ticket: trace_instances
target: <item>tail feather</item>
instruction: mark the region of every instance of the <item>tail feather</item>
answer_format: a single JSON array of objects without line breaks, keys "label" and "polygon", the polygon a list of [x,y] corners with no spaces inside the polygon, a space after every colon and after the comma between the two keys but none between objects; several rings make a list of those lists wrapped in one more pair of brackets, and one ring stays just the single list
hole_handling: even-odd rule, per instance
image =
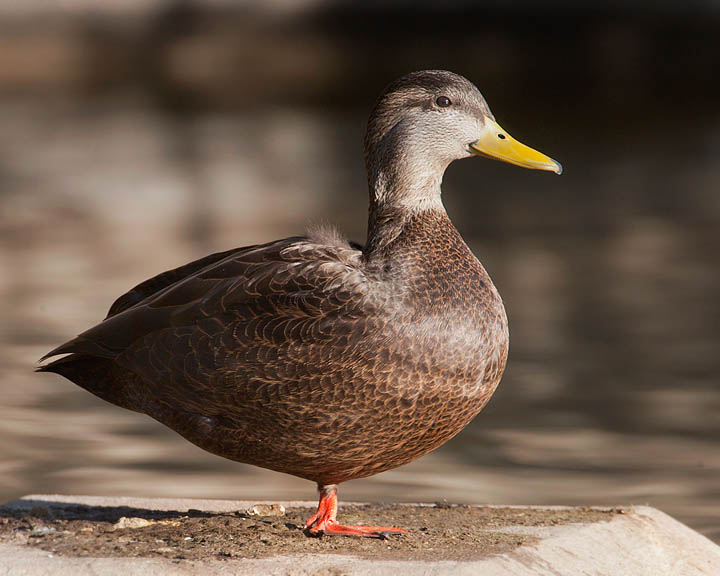
[{"label": "tail feather", "polygon": [[102,399],[124,408],[132,410],[137,410],[133,401],[133,396],[141,391],[142,386],[138,386],[137,376],[131,372],[119,366],[109,359],[82,354],[71,354],[37,368],[35,372],[49,372],[58,374],[64,377]]},{"label": "tail feather", "polygon": [[110,350],[91,340],[79,336],[69,341],[64,343],[50,351],[41,358],[40,362],[54,356],[71,353],[94,356],[102,358],[113,358],[118,354]]}]

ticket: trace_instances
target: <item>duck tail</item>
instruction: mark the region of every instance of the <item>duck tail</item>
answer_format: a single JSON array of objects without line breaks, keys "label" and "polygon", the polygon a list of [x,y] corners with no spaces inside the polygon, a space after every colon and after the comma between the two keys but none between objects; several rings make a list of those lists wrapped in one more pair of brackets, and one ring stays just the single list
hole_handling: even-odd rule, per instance
[{"label": "duck tail", "polygon": [[102,399],[124,408],[134,410],[126,392],[129,388],[126,383],[137,378],[134,374],[122,368],[109,359],[80,354],[71,354],[36,368],[35,372],[49,372],[58,374]]}]

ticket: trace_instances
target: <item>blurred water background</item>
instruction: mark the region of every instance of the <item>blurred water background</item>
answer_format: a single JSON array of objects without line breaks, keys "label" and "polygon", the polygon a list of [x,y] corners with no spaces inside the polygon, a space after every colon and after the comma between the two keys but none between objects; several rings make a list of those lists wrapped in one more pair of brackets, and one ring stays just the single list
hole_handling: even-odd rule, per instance
[{"label": "blurred water background", "polygon": [[31,372],[41,354],[100,320],[115,297],[145,278],[208,253],[299,233],[311,222],[332,221],[358,242],[364,240],[367,202],[361,143],[369,107],[386,82],[410,70],[439,67],[465,74],[482,89],[500,123],[516,137],[560,160],[567,171],[560,177],[478,159],[455,163],[445,176],[444,197],[451,218],[490,273],[505,299],[511,326],[511,356],[504,380],[483,414],[446,446],[413,464],[342,487],[344,499],[542,504],[652,504],[720,541],[720,115],[717,73],[720,50],[720,12],[715,2],[493,2],[484,4],[269,2],[44,2],[0,3],[0,502],[31,492],[266,499],[315,498],[309,482],[207,455],[149,418],[108,405],[58,376]]}]

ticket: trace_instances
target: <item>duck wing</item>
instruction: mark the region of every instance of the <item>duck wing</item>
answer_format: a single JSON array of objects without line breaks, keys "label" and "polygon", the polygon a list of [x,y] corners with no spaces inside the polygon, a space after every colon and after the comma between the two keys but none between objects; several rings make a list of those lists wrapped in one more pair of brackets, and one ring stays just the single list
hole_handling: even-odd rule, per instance
[{"label": "duck wing", "polygon": [[133,370],[143,369],[136,358],[142,350],[147,363],[158,362],[159,355],[167,356],[162,362],[170,362],[174,354],[200,354],[191,348],[202,340],[206,348],[198,363],[212,363],[218,354],[218,347],[231,349],[233,345],[248,348],[262,342],[269,348],[269,341],[298,336],[293,330],[310,329],[307,322],[317,322],[333,317],[361,318],[367,283],[362,267],[362,252],[349,245],[321,245],[306,237],[293,237],[271,243],[232,250],[216,254],[159,275],[142,283],[117,300],[104,321],[48,353],[43,359],[62,354],[71,353],[118,360],[121,355],[134,356]]},{"label": "duck wing", "polygon": [[144,281],[116,299],[108,311],[106,319],[128,309],[149,297],[168,287],[229,256],[240,251],[254,249],[258,246],[243,247],[212,254],[174,269],[164,272]]}]

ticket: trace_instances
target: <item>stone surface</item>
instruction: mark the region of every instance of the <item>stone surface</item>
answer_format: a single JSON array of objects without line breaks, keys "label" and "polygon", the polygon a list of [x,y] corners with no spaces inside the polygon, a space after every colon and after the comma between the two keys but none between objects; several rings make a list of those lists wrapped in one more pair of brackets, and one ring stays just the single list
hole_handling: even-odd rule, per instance
[{"label": "stone surface", "polygon": [[141,528],[151,525],[151,521],[144,518],[130,517],[122,517],[111,527],[116,530],[124,529]]},{"label": "stone surface", "polygon": [[[312,512],[315,502],[273,502],[79,497],[34,494],[0,507],[0,572],[17,575],[148,574],[314,574],[333,575],[393,574],[402,569],[412,574],[555,575],[634,575],[671,576],[720,574],[720,547],[656,509],[645,507],[618,509],[546,507],[490,507],[482,506],[341,504],[340,519],[349,522],[391,521],[411,529],[411,535],[384,541],[348,538],[306,538],[301,531],[302,519]],[[282,505],[287,513],[281,517],[250,516],[246,511],[260,505]]]},{"label": "stone surface", "polygon": [[285,513],[285,507],[281,504],[274,504],[260,503],[252,506],[247,510],[247,514],[251,516],[262,516],[266,517],[277,516],[283,516]]}]

